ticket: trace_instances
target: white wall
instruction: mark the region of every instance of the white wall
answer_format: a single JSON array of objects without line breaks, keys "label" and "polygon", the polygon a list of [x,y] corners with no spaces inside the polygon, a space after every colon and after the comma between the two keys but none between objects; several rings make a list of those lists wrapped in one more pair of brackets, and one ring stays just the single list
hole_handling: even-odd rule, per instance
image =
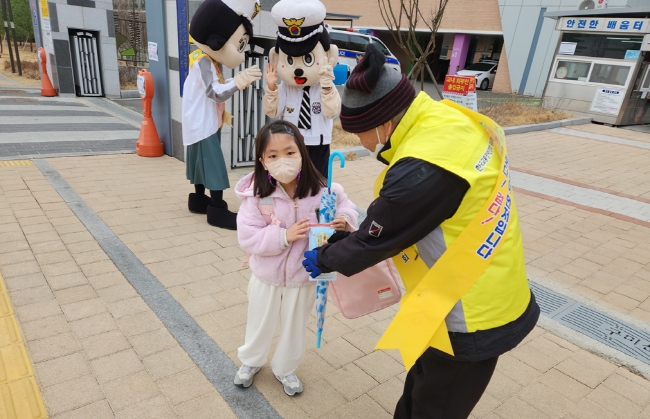
[{"label": "white wall", "polygon": [[[514,92],[528,95],[541,96],[544,88],[560,33],[554,30],[556,20],[546,18],[544,19],[526,83],[524,92],[518,92],[531,49],[541,8],[546,8],[546,12],[573,10],[577,10],[581,0],[498,0],[500,9],[502,25],[510,75],[511,85]],[[623,7],[634,7],[647,4],[648,0],[609,0],[608,8]]]}]

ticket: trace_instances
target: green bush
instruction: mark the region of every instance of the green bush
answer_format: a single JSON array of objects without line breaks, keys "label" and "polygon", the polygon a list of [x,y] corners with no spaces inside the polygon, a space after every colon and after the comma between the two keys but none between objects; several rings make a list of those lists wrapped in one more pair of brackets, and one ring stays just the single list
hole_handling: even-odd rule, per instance
[{"label": "green bush", "polygon": [[[12,9],[14,22],[16,29],[16,35],[19,41],[25,41],[28,37],[31,41],[34,37],[33,28],[31,18],[31,14],[29,4],[29,0],[5,0],[5,2],[10,3]],[[1,25],[0,32],[0,37],[4,37],[4,25]],[[7,20],[8,22],[8,17],[1,16],[3,17],[2,21]],[[2,10],[0,7],[0,17],[2,14]],[[9,35],[13,37],[13,31]],[[8,3],[6,7],[10,7]]]}]

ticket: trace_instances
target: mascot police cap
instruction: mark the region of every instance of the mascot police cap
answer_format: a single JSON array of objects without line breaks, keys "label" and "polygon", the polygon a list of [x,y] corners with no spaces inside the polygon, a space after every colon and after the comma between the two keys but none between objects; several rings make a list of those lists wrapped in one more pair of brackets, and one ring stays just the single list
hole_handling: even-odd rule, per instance
[{"label": "mascot police cap", "polygon": [[202,44],[209,46],[212,50],[217,51],[221,49],[240,26],[243,24],[248,35],[253,37],[253,30],[252,21],[261,9],[259,0],[205,0],[197,9],[192,19],[190,27],[190,34],[194,40]]},{"label": "mascot police cap", "polygon": [[323,24],[326,16],[326,7],[318,0],[282,0],[273,6],[271,12],[274,23],[279,27],[276,50],[280,49],[286,54],[293,57],[302,56],[312,51],[319,42],[323,45],[325,51],[329,51],[331,41],[328,33]]}]

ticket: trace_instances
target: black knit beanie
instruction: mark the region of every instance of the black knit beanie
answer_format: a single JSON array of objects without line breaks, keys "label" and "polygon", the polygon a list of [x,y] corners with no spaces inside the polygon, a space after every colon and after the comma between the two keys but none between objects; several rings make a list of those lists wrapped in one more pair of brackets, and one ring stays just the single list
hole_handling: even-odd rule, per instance
[{"label": "black knit beanie", "polygon": [[242,23],[248,35],[253,37],[253,29],[252,24],[248,18],[243,15],[239,15],[231,8],[220,0],[205,0],[197,9],[192,19],[190,27],[190,34],[194,40],[209,47],[215,51],[220,50],[237,30]]},{"label": "black knit beanie", "polygon": [[371,130],[387,122],[400,112],[410,106],[415,97],[415,90],[405,75],[385,66],[386,58],[374,45],[368,43],[363,59],[358,63],[346,84],[342,98],[341,122],[343,130],[353,133],[359,133]]}]

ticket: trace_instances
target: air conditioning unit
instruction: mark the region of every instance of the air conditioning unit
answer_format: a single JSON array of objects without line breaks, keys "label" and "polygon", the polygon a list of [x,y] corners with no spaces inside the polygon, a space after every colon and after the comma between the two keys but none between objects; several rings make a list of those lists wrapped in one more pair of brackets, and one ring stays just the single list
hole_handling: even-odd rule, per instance
[{"label": "air conditioning unit", "polygon": [[595,6],[596,9],[605,9],[607,8],[608,0],[597,0],[597,2]]},{"label": "air conditioning unit", "polygon": [[578,6],[578,10],[585,10],[594,9],[596,6],[594,0],[583,0]]}]

